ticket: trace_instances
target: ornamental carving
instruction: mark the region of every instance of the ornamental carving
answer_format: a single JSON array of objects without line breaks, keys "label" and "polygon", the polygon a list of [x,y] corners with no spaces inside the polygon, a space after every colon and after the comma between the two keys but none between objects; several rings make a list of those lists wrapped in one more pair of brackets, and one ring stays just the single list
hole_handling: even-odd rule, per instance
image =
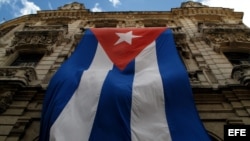
[{"label": "ornamental carving", "polygon": [[213,33],[206,35],[205,39],[207,39],[209,44],[212,43],[218,43],[229,42],[231,38],[230,35],[226,34],[220,34]]},{"label": "ornamental carving", "polygon": [[0,113],[2,113],[6,111],[6,110],[12,102],[13,101],[13,97],[14,93],[9,91],[7,92],[1,93],[0,96]]},{"label": "ornamental carving", "polygon": [[67,25],[48,25],[44,26],[25,26],[23,30],[24,31],[44,31],[57,30],[61,30],[59,31],[63,30],[65,32],[67,32],[68,28],[68,26]]},{"label": "ornamental carving", "polygon": [[15,82],[20,82],[21,85],[28,85],[33,81],[37,80],[37,78],[35,70],[33,67],[3,67],[5,68],[0,68],[0,82],[1,84],[7,82],[9,82],[10,85],[12,81]]},{"label": "ornamental carving", "polygon": [[235,68],[233,68],[231,76],[232,78],[237,80],[240,81],[241,84],[250,88],[250,65],[246,64],[244,65],[238,65],[233,67]]},{"label": "ornamental carving", "polygon": [[139,28],[143,28],[144,27],[144,23],[141,21],[137,21],[136,23],[136,27]]},{"label": "ornamental carving", "polygon": [[118,20],[112,19],[102,19],[100,20],[96,20],[86,21],[81,23],[81,26],[85,28],[89,28],[98,27],[96,28],[105,27],[117,27],[117,26],[119,22]]},{"label": "ornamental carving", "polygon": [[174,21],[170,20],[158,19],[159,20],[146,19],[136,20],[136,19],[133,15],[129,15],[125,17],[125,20],[107,19],[96,20],[86,21],[82,22],[80,25],[85,28],[100,27],[116,27],[120,28],[129,27],[135,27],[139,28],[148,27],[167,27],[171,28],[172,27],[176,27],[176,25]]},{"label": "ornamental carving", "polygon": [[6,55],[8,55],[15,52],[17,50],[31,50],[35,49],[49,54],[53,52],[53,50],[54,46],[59,44],[63,41],[65,33],[66,35],[68,30],[67,26],[25,26],[23,30],[24,31],[21,31],[15,32],[15,36],[11,43],[11,45],[7,48],[6,49]]},{"label": "ornamental carving", "polygon": [[225,33],[212,33],[203,35],[204,39],[208,45],[210,45],[214,50],[215,51],[219,53],[219,52],[224,51],[228,51],[232,50],[239,49],[240,52],[240,49],[249,50],[250,52],[250,37],[249,35],[245,33],[227,32]]},{"label": "ornamental carving", "polygon": [[78,10],[85,9],[85,6],[83,4],[76,2],[72,2],[74,3],[66,4],[63,6],[58,8],[58,10]]},{"label": "ornamental carving", "polygon": [[128,27],[136,27],[136,21],[132,19],[128,20],[125,21],[125,26]]},{"label": "ornamental carving", "polygon": [[212,30],[210,29],[216,29],[221,30],[219,29],[224,30],[222,29],[226,30],[228,29],[228,30],[232,29],[236,29],[240,30],[243,29],[243,30],[247,29],[244,25],[240,24],[220,24],[210,23],[207,23],[203,24],[199,24],[200,28],[207,30],[206,29]]},{"label": "ornamental carving", "polygon": [[198,31],[200,31],[203,37],[207,44],[211,46],[214,50],[215,51],[219,53],[219,52],[229,50],[244,48],[244,50],[249,50],[250,52],[250,30],[248,29],[243,25],[225,24],[226,25],[218,24],[199,24],[198,27]]},{"label": "ornamental carving", "polygon": [[172,31],[174,34],[175,41],[184,44],[182,43],[186,43],[186,36],[185,31],[184,33],[181,27],[174,26],[176,27],[169,27]]},{"label": "ornamental carving", "polygon": [[17,46],[25,44],[40,44],[49,45],[53,43],[55,43],[57,38],[55,37],[59,34],[56,32],[32,32],[34,33],[30,32],[25,34],[24,32],[16,32],[15,37],[12,41],[11,47],[12,46]]},{"label": "ornamental carving", "polygon": [[117,25],[118,28],[122,28],[126,27],[125,22],[126,21],[119,21]]},{"label": "ornamental carving", "polygon": [[140,23],[140,22],[143,23],[144,26],[147,27],[176,27],[176,23],[175,22],[171,20],[159,19],[155,20],[157,19],[145,19],[137,22]]},{"label": "ornamental carving", "polygon": [[198,2],[189,1],[187,2],[183,2],[181,5],[181,7],[207,7],[209,6],[202,5],[202,4]]},{"label": "ornamental carving", "polygon": [[72,21],[78,19],[75,17],[70,15],[66,16],[58,16],[54,15],[56,16],[44,17],[41,18],[44,19],[48,25],[67,25],[72,22]]},{"label": "ornamental carving", "polygon": [[186,38],[186,34],[183,31],[181,27],[169,27],[172,31],[174,34],[174,38],[177,49],[179,50],[181,54],[184,58],[188,59],[192,56],[191,55],[188,45]]}]

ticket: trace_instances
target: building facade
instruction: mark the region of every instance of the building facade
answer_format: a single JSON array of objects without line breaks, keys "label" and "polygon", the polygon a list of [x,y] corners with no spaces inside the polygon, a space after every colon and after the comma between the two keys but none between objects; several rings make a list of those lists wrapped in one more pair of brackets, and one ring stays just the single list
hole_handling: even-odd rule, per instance
[{"label": "building facade", "polygon": [[134,27],[138,28],[157,27],[166,27],[171,28],[174,34],[176,46],[188,72],[197,108],[201,119],[208,133],[214,141],[223,141],[224,125],[235,124],[243,124],[250,125],[250,29],[242,22],[243,12],[236,12],[232,9],[219,7],[209,7],[196,2],[189,1],[183,3],[177,8],[173,8],[169,11],[136,11],[114,12],[92,12],[82,4],[76,2],[59,7],[57,10],[50,10],[38,11],[37,14],[26,15],[0,24],[0,141],[38,141],[41,112],[44,96],[50,79],[63,62],[71,55],[87,28],[97,28],[110,27],[119,28]]}]

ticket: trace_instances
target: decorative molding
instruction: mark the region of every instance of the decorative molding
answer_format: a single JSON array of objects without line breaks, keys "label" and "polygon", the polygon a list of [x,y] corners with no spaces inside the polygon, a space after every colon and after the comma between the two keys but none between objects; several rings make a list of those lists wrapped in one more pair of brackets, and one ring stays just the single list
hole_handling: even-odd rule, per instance
[{"label": "decorative molding", "polygon": [[188,45],[187,41],[185,37],[183,38],[179,38],[177,34],[177,36],[175,40],[177,41],[175,41],[177,49],[180,51],[182,56],[186,59],[190,59],[191,55]]},{"label": "decorative molding", "polygon": [[188,48],[188,42],[187,44],[186,34],[183,32],[182,27],[178,26],[180,27],[167,27],[170,28],[172,30],[174,37],[174,38],[176,45],[177,48],[186,59],[189,59],[190,57],[190,52]]},{"label": "decorative molding", "polygon": [[176,21],[165,19],[144,19],[137,21],[137,23],[142,23],[140,24],[144,26],[142,27],[175,27],[178,25],[174,22]]},{"label": "decorative molding", "polygon": [[53,31],[57,30],[61,31],[62,29],[64,32],[68,32],[68,25],[51,25],[37,26],[30,26],[26,25],[25,27],[24,25],[23,31],[49,31],[53,30]]},{"label": "decorative molding", "polygon": [[67,4],[66,4],[63,6],[58,8],[58,10],[80,10],[85,9],[85,7],[82,3],[74,2],[73,3]]},{"label": "decorative molding", "polygon": [[9,55],[15,52],[16,50],[21,51],[33,51],[44,52],[48,54],[51,54],[53,51],[54,46],[59,44],[64,41],[63,40],[66,33],[67,35],[68,30],[68,27],[66,26],[60,26],[57,25],[53,26],[25,26],[23,30],[24,31],[19,31],[15,32],[15,36],[13,40],[12,41],[10,46],[6,48],[6,55]]},{"label": "decorative molding", "polygon": [[122,28],[126,27],[125,22],[126,21],[119,21],[117,25],[117,28]]},{"label": "decorative molding", "polygon": [[136,19],[134,15],[126,15],[123,20],[116,19],[110,18],[111,19],[104,18],[106,19],[101,18],[97,20],[93,20],[85,21],[81,23],[81,26],[85,28],[100,27],[116,27],[120,28],[129,27],[135,27],[139,28],[148,27],[176,27],[176,23],[175,22],[171,20],[161,19],[140,19],[139,21],[137,17]]},{"label": "decorative molding", "polygon": [[116,27],[119,22],[118,20],[114,19],[98,19],[100,20],[96,20],[88,21],[86,25],[89,27],[97,27],[95,28],[104,27]]},{"label": "decorative molding", "polygon": [[6,110],[12,102],[13,100],[14,93],[9,91],[5,92],[0,94],[0,113],[2,113],[6,111]]},{"label": "decorative molding", "polygon": [[202,3],[190,1],[186,1],[188,2],[183,2],[181,5],[182,8],[191,7],[207,7],[209,6],[203,5],[202,4]]},{"label": "decorative molding", "polygon": [[73,21],[78,19],[74,16],[71,17],[70,15],[68,16],[46,16],[41,18],[44,19],[48,25],[57,25],[55,24],[67,25]]},{"label": "decorative molding", "polygon": [[236,65],[238,66],[234,66],[234,67],[231,74],[231,78],[238,80],[241,84],[250,88],[250,65]]},{"label": "decorative molding", "polygon": [[13,81],[14,82],[20,82],[21,85],[25,85],[26,86],[30,84],[32,82],[37,80],[37,77],[35,69],[32,67],[14,67],[10,66],[12,67],[1,67],[0,70],[0,83],[3,84],[7,84],[11,85]]},{"label": "decorative molding", "polygon": [[218,24],[209,23],[205,24],[199,24],[198,27],[198,31],[201,32],[203,38],[209,46],[210,45],[214,50],[214,51],[218,53],[226,51],[236,51],[234,50],[242,51],[246,51],[250,52],[250,29],[247,29],[244,25],[232,24]]}]

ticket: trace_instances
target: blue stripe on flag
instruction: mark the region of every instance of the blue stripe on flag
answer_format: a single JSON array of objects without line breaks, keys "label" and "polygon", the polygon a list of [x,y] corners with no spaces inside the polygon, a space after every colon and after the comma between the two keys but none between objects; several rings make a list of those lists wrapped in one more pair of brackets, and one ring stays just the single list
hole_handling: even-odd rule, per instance
[{"label": "blue stripe on flag", "polygon": [[130,121],[131,113],[130,114],[131,106],[131,102],[132,86],[134,74],[134,61],[133,61],[122,71],[115,67],[110,71],[103,85],[101,92],[101,94],[97,111],[93,126],[89,140],[92,141],[131,141],[130,125]]},{"label": "blue stripe on flag", "polygon": [[158,38],[156,43],[159,68],[162,78],[165,96],[165,102],[167,119],[171,135],[172,141],[205,141],[209,140],[208,136],[201,122],[193,100],[192,91],[189,83],[188,76],[186,70],[183,65],[176,49],[175,44],[171,30],[165,30],[165,36],[161,36]]},{"label": "blue stripe on flag", "polygon": [[47,89],[47,90],[44,101],[41,121],[40,136],[40,141],[48,141],[49,139],[49,134],[50,128],[57,118],[71,97],[78,86],[79,83],[81,78],[82,72],[87,69],[90,65],[95,54],[97,46],[98,41],[90,30],[85,31],[85,35],[72,55],[59,69],[53,77]]}]

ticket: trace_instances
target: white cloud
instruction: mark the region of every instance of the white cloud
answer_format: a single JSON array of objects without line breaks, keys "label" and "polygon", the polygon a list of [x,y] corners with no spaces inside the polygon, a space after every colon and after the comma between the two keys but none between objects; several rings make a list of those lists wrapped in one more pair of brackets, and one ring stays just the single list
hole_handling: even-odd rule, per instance
[{"label": "white cloud", "polygon": [[113,5],[115,7],[120,4],[121,4],[120,0],[109,0],[109,3],[110,1]]},{"label": "white cloud", "polygon": [[31,2],[27,0],[21,0],[21,2],[23,6],[20,10],[19,12],[18,10],[16,14],[20,16],[29,14],[33,14],[40,10],[41,10],[40,7],[35,4],[33,3],[35,2]]},{"label": "white cloud", "polygon": [[2,5],[7,4],[11,4],[9,3],[13,0],[0,0],[0,9]]},{"label": "white cloud", "polygon": [[102,10],[99,6],[99,3],[95,3],[95,6],[90,10],[93,12],[102,12]]},{"label": "white cloud", "polygon": [[207,5],[211,7],[219,7],[230,8],[234,9],[234,11],[240,12],[244,12],[243,23],[247,25],[249,28],[250,26],[250,12],[249,3],[248,5],[249,1],[247,0],[196,0],[194,1],[198,1],[205,5]]},{"label": "white cloud", "polygon": [[0,7],[4,5],[5,4],[9,5],[10,7],[10,11],[15,14],[13,15],[16,17],[29,14],[33,14],[40,10],[41,10],[39,6],[38,6],[33,2],[28,1],[30,0],[20,0],[22,1],[16,0],[0,0]]}]

